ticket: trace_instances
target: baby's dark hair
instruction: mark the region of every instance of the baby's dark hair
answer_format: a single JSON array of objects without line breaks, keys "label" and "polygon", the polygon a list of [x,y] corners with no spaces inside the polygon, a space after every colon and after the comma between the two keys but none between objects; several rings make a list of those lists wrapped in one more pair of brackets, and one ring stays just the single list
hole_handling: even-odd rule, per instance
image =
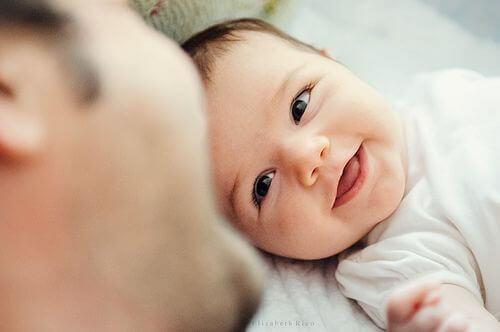
[{"label": "baby's dark hair", "polygon": [[187,40],[180,46],[190,55],[199,71],[204,82],[209,82],[211,71],[217,59],[228,52],[230,49],[230,45],[234,42],[244,41],[244,37],[241,36],[241,32],[257,32],[264,33],[275,36],[289,43],[293,46],[309,52],[321,54],[320,50],[308,44],[298,40],[270,24],[262,20],[251,18],[242,18],[240,19],[230,20],[211,26],[204,30],[195,34]]}]

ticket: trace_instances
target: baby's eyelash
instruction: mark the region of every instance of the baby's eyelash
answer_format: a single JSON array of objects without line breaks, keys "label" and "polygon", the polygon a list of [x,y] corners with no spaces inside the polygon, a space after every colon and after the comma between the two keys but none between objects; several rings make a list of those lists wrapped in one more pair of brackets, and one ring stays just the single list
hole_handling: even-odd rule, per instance
[{"label": "baby's eyelash", "polygon": [[301,89],[299,91],[294,97],[292,100],[292,102],[300,96],[303,92],[308,91],[312,91],[314,88],[316,84],[316,81],[312,81],[307,84]]},{"label": "baby's eyelash", "polygon": [[259,212],[261,207],[255,195],[255,191],[256,183],[259,179],[261,175],[257,176],[259,177],[256,177],[252,186],[251,201],[255,207],[256,207]]},{"label": "baby's eyelash", "polygon": [[258,203],[256,198],[254,194],[252,193],[251,197],[251,201],[255,207],[259,210],[260,210],[260,205]]}]

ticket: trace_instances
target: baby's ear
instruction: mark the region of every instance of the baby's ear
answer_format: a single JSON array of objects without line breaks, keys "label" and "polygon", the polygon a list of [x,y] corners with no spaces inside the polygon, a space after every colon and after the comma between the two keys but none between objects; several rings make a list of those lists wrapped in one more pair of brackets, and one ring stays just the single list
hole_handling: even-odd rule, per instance
[{"label": "baby's ear", "polygon": [[22,100],[21,96],[22,92],[15,87],[2,72],[2,66],[0,62],[0,163],[7,161],[22,162],[32,158],[40,152],[44,138],[44,129],[42,119],[31,109],[29,109],[29,105],[33,106],[32,102]]},{"label": "baby's ear", "polygon": [[324,48],[320,49],[321,56],[322,55],[328,58],[333,59],[332,53],[331,53],[330,49],[326,48]]}]

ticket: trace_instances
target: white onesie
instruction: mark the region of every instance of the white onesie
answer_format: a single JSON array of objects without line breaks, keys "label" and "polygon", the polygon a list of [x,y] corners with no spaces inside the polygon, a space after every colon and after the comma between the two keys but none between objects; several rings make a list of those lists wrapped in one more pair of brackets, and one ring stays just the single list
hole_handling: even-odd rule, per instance
[{"label": "white onesie", "polygon": [[400,112],[405,126],[409,161],[408,176],[404,198],[396,211],[387,219],[377,225],[361,242],[367,246],[360,250],[343,254],[335,275],[345,296],[356,300],[379,327],[386,328],[385,310],[387,297],[395,287],[403,282],[423,277],[436,277],[444,283],[456,284],[469,290],[495,316],[500,320],[500,78],[486,78],[476,73],[463,70],[449,70],[419,76]]}]

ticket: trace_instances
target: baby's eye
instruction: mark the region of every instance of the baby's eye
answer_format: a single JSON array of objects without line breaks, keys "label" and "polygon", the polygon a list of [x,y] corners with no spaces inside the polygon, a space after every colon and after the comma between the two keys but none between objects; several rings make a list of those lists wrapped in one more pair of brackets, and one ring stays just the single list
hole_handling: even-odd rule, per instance
[{"label": "baby's eye", "polygon": [[274,176],[274,172],[270,172],[257,177],[257,178],[254,183],[253,196],[253,201],[256,206],[259,207],[267,194],[269,190]]},{"label": "baby's eye", "polygon": [[298,96],[293,100],[291,107],[291,114],[295,124],[298,125],[307,107],[310,100],[310,94],[311,90],[310,89],[306,89]]}]

